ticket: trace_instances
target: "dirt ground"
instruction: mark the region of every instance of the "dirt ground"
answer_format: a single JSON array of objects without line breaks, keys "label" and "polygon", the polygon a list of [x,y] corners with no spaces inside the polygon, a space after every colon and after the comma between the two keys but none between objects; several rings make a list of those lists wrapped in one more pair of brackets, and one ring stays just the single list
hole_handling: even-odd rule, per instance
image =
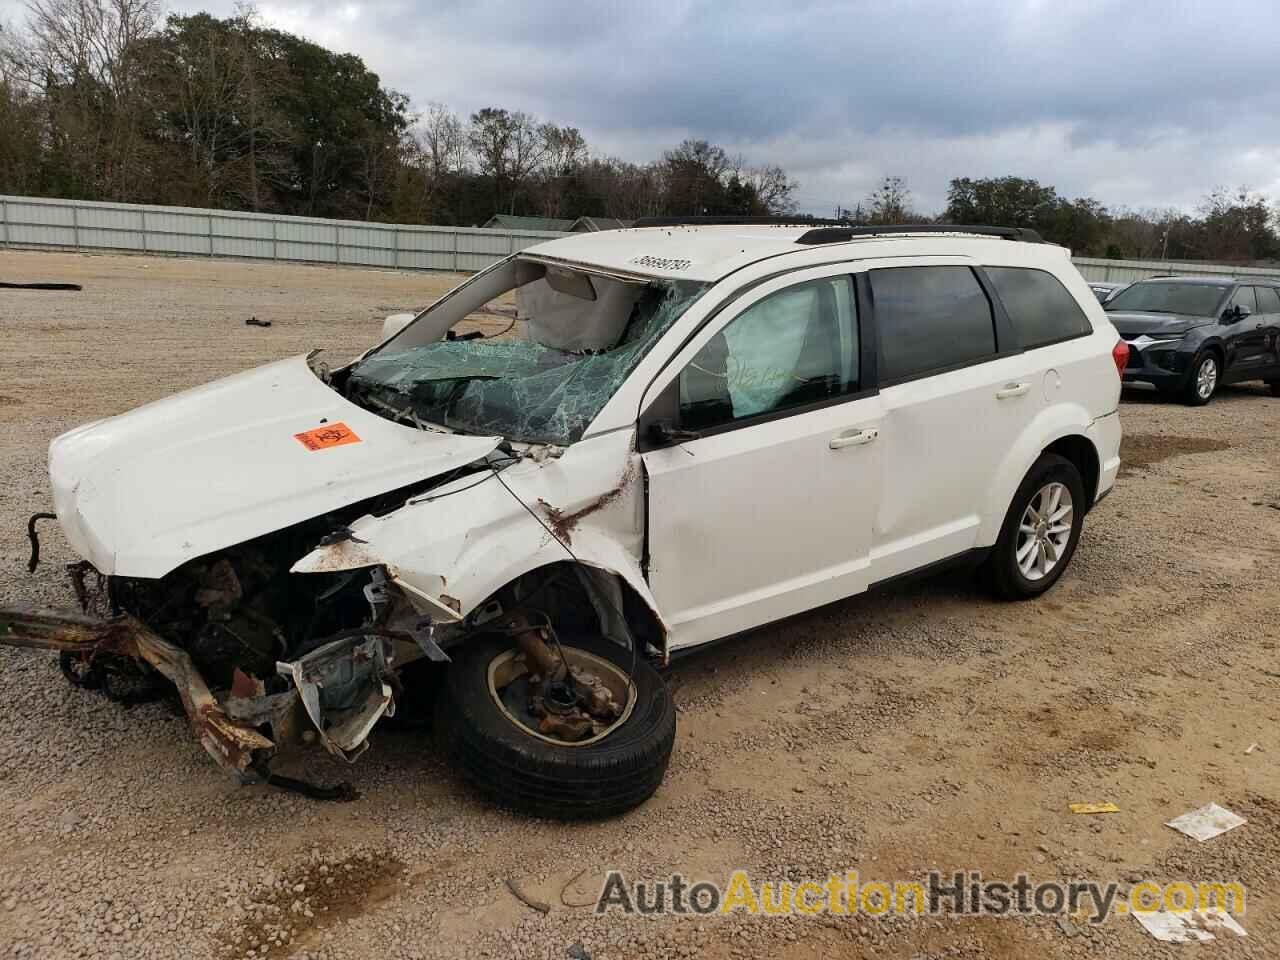
[{"label": "dirt ground", "polygon": [[[668,671],[680,712],[676,753],[664,787],[643,808],[608,822],[567,825],[525,819],[484,804],[441,765],[426,733],[410,725],[377,730],[370,753],[349,769],[309,756],[304,770],[319,782],[348,778],[362,795],[354,804],[322,804],[262,787],[236,787],[201,753],[182,720],[162,704],[125,708],[64,683],[51,656],[0,648],[0,956],[13,957],[656,957],[1044,958],[1280,955],[1280,401],[1254,385],[1225,389],[1207,408],[1185,408],[1136,391],[1122,405],[1127,463],[1116,492],[1090,515],[1075,561],[1060,584],[1037,603],[992,603],[960,574],[851,599],[688,657]],[[83,282],[83,293],[0,293],[0,603],[71,604],[60,566],[73,558],[52,524],[45,529],[46,563],[28,576],[25,517],[50,506],[44,462],[48,440],[66,429],[250,366],[322,346],[342,360],[376,340],[383,315],[424,305],[456,281],[443,275],[296,266],[0,252],[0,278]],[[798,880],[857,869],[864,881],[916,879],[931,869],[1047,879],[1239,881],[1248,886],[1247,939],[1224,938],[1200,947],[1157,944],[1131,917],[1063,925],[1050,918],[596,918],[588,906],[612,867],[637,880],[670,875],[723,882],[739,866],[759,880]],[[1212,800],[1248,818],[1249,824],[1201,845],[1162,824]],[[1119,814],[1072,816],[1070,801],[1114,801]],[[552,908],[544,916],[514,899],[508,879]],[[267,330],[243,325],[249,315],[273,321]]]}]

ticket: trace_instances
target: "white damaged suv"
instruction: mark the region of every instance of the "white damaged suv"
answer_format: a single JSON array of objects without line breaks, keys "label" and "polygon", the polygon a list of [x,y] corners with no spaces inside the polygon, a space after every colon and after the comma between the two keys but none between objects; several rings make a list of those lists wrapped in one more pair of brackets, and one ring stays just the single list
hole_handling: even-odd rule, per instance
[{"label": "white damaged suv", "polygon": [[[661,783],[674,741],[675,709],[657,669],[673,655],[952,561],[973,560],[999,597],[1032,598],[1052,587],[1072,559],[1086,514],[1112,487],[1119,465],[1118,402],[1127,350],[1064,250],[1012,228],[827,226],[667,221],[540,243],[477,274],[416,317],[389,318],[384,341],[338,370],[305,356],[270,364],[66,433],[51,444],[50,469],[57,520],[83,561],[71,569],[84,614],[0,610],[0,641],[59,650],[71,681],[117,693],[164,679],[177,686],[201,742],[219,763],[246,778],[271,778],[268,761],[285,744],[308,739],[349,760],[365,750],[372,727],[405,697],[432,695],[440,741],[465,775],[496,800],[542,815],[605,816],[644,801]],[[507,328],[489,337],[462,332],[479,310],[504,312]],[[438,687],[407,670],[415,659],[438,663]]]}]

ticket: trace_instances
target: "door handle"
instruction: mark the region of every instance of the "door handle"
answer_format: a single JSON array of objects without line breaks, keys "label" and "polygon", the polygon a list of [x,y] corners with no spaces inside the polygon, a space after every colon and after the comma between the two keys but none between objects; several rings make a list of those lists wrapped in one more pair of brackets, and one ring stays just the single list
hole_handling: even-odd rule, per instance
[{"label": "door handle", "polygon": [[1028,393],[1031,388],[1031,383],[1023,381],[1007,384],[996,392],[997,399],[1006,399],[1019,397]]},{"label": "door handle", "polygon": [[869,443],[877,439],[880,432],[876,429],[858,429],[845,431],[831,438],[829,442],[829,448],[833,450],[840,449],[851,446],[862,445]]}]

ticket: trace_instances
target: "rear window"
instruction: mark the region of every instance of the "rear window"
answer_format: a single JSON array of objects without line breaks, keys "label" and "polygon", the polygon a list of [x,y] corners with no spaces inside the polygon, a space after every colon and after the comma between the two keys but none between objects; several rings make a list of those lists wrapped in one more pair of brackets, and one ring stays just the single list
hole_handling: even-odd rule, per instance
[{"label": "rear window", "polygon": [[994,321],[990,302],[971,269],[960,266],[881,268],[869,272],[879,339],[881,381],[904,380],[930,372],[977,362],[996,353]]},{"label": "rear window", "polygon": [[1255,288],[1258,302],[1258,309],[1260,313],[1280,313],[1280,295],[1275,288],[1265,287]]},{"label": "rear window", "polygon": [[1025,349],[1031,349],[1092,333],[1091,324],[1075,300],[1058,279],[1046,271],[1028,268],[986,267],[986,271]]}]

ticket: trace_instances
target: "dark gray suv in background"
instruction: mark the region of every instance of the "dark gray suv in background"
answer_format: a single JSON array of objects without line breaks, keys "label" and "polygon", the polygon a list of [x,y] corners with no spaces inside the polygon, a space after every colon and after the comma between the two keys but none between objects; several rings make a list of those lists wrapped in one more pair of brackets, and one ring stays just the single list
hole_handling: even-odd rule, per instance
[{"label": "dark gray suv in background", "polygon": [[1192,406],[1206,404],[1221,384],[1260,380],[1269,383],[1273,394],[1280,397],[1280,280],[1219,277],[1162,277],[1136,282],[1104,304],[1110,320],[1131,349],[1123,377],[1125,383],[1146,382]]}]

